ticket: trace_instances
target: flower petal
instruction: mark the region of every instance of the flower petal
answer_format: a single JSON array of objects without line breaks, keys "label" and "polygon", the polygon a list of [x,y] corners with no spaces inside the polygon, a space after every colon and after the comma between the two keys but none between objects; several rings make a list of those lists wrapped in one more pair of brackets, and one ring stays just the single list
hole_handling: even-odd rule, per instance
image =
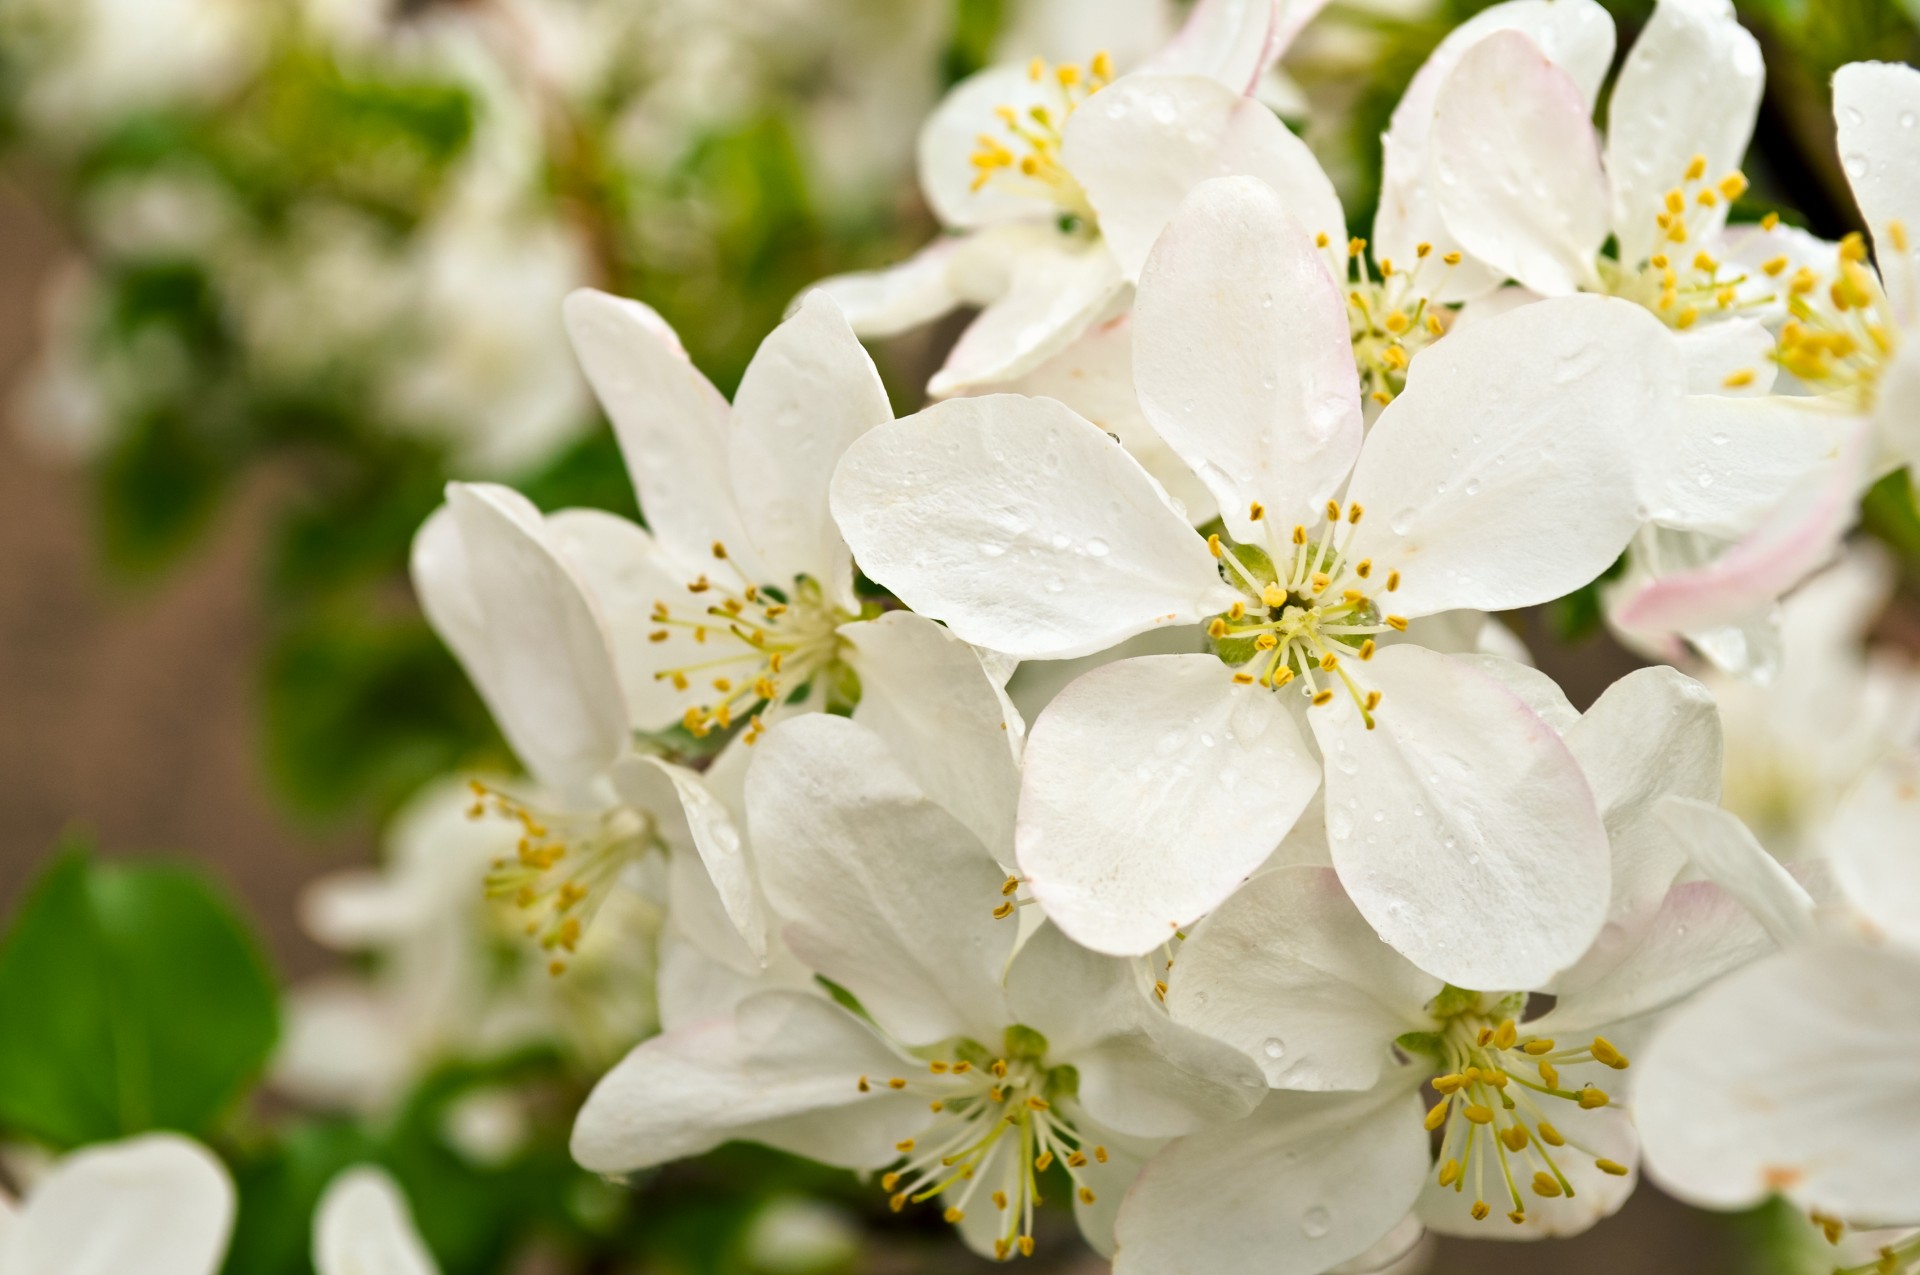
[{"label": "flower petal", "polygon": [[804,296],[797,309],[759,347],[736,392],[729,446],[733,491],[738,509],[771,582],[783,585],[802,576],[812,577],[840,606],[856,608],[849,555],[828,508],[828,491],[835,466],[850,444],[874,426],[894,419],[888,397],[872,361],[834,302],[822,292]]},{"label": "flower petal", "polygon": [[1361,445],[1362,417],[1346,305],[1310,235],[1286,213],[1280,196],[1252,177],[1206,181],[1187,198],[1160,239],[1142,278],[1135,314],[1136,379],[1142,407],[1157,432],[1186,460],[1213,494],[1235,539],[1256,544],[1265,538],[1248,513],[1253,502],[1264,503],[1282,524],[1313,523],[1346,476]]},{"label": "flower petal", "polygon": [[686,823],[692,845],[716,891],[729,922],[747,944],[757,963],[764,964],[768,955],[768,922],[759,895],[753,865],[743,846],[732,812],[707,786],[701,773],[648,756],[624,758],[614,774],[614,783],[623,798],[636,808],[654,811],[657,818],[669,818],[670,802],[677,802]]},{"label": "flower petal", "polygon": [[1641,669],[1615,682],[1565,734],[1566,743],[1581,766],[1601,812],[1611,844],[1612,884],[1609,923],[1631,941],[1661,901],[1688,861],[1687,850],[1656,811],[1661,798],[1673,795],[1715,804],[1719,800],[1723,757],[1721,726],[1713,697],[1705,686],[1669,667]]},{"label": "flower petal", "polygon": [[1779,1192],[1801,1207],[1867,1224],[1920,1217],[1920,1180],[1912,1171],[1912,1148],[1920,1143],[1920,1074],[1911,1063],[1920,1052],[1920,961],[1911,953],[1825,939],[1751,965],[1672,1014],[1639,1060],[1635,1103],[1649,1172],[1662,1187],[1691,1203],[1718,1209],[1745,1208]]},{"label": "flower petal", "polygon": [[[1374,224],[1374,254],[1398,261],[1413,261],[1418,244],[1428,242],[1439,256],[1459,247],[1440,217],[1430,141],[1436,98],[1463,56],[1486,37],[1500,30],[1518,30],[1572,77],[1590,107],[1613,60],[1615,35],[1612,17],[1594,0],[1510,0],[1483,10],[1448,33],[1415,75],[1396,106],[1383,142],[1382,192]],[[1479,296],[1499,284],[1499,276],[1483,263],[1469,258],[1454,270],[1440,296],[1447,301]]]},{"label": "flower petal", "polygon": [[1335,867],[1355,904],[1384,940],[1426,972],[1464,988],[1534,988],[1578,959],[1599,932],[1608,905],[1607,837],[1591,792],[1572,754],[1552,729],[1504,686],[1454,658],[1404,644],[1381,649],[1355,676],[1384,695],[1370,731],[1350,696],[1340,695],[1308,714],[1327,766],[1327,820]]},{"label": "flower petal", "polygon": [[952,347],[942,368],[929,382],[928,394],[937,397],[972,391],[1028,373],[1069,346],[1093,324],[1110,318],[1123,307],[1128,282],[1103,242],[1055,234],[1041,240],[1013,262],[1007,290],[989,302]]},{"label": "flower petal", "polygon": [[1837,883],[1852,906],[1875,926],[1895,940],[1920,949],[1920,854],[1916,854],[1916,832],[1920,825],[1920,755],[1908,752],[1891,756],[1864,776],[1821,832],[1821,842],[1833,866]]},{"label": "flower petal", "polygon": [[874,620],[844,625],[839,632],[854,647],[851,660],[860,678],[861,696],[852,719],[880,736],[925,793],[970,829],[988,851],[1003,862],[1010,862],[1019,785],[1018,763],[1026,727],[1002,692],[992,681],[974,649],[935,622],[907,612],[892,612]]},{"label": "flower petal", "polygon": [[[1860,62],[1841,67],[1833,79],[1833,94],[1839,151],[1858,207],[1884,263],[1898,254],[1890,225],[1901,222],[1911,245],[1920,245],[1920,131],[1912,123],[1920,114],[1920,71],[1900,63]],[[1911,246],[1908,251],[1907,292],[1912,290],[1911,271],[1920,260]],[[1882,274],[1897,276],[1900,272],[1883,263]],[[1916,298],[1895,296],[1910,304]]]},{"label": "flower petal", "polygon": [[[625,696],[606,631],[581,579],[549,543],[537,510],[516,493],[501,486],[454,484],[447,488],[447,506],[458,531],[471,601],[481,621],[484,646],[467,668],[512,748],[535,777],[567,798],[579,800],[589,784],[627,747],[629,735]],[[416,549],[416,580],[424,597],[436,591],[443,572],[431,552],[424,563]]]},{"label": "flower petal", "polygon": [[1673,419],[1675,427],[1648,474],[1644,500],[1651,520],[1676,529],[1700,531],[1731,539],[1752,530],[1812,473],[1826,466],[1846,439],[1846,423],[1801,397],[1774,396],[1747,398],[1694,394],[1687,396]]},{"label": "flower petal", "polygon": [[1836,456],[1807,474],[1757,527],[1726,551],[1701,566],[1653,580],[1614,607],[1615,622],[1630,630],[1695,633],[1748,622],[1830,559],[1858,515],[1857,497],[1866,484],[1871,431],[1860,425],[1840,445]]},{"label": "flower petal", "polygon": [[1100,955],[1074,943],[1052,925],[1043,925],[1022,946],[1007,974],[1007,999],[1012,1018],[1048,1037],[1048,1059],[1073,1065],[1079,1077],[1078,1101],[1094,1119],[1122,1133],[1138,1137],[1170,1137],[1247,1115],[1267,1089],[1254,1062],[1229,1044],[1170,1020],[1154,1001],[1145,970],[1139,961]]},{"label": "flower petal", "polygon": [[932,1044],[957,1035],[994,1040],[1005,1025],[1000,980],[1016,931],[994,917],[1005,874],[965,826],[922,793],[879,735],[845,718],[809,713],[776,726],[759,742],[747,785],[748,816],[761,883],[775,912],[788,923],[784,937],[800,959],[851,992],[890,1036],[912,1046]]},{"label": "flower petal", "polygon": [[972,644],[1026,659],[1087,655],[1154,626],[1192,623],[1227,606],[1237,594],[1224,584],[1204,542],[1133,459],[1101,431],[1051,400],[997,395],[944,402],[898,422],[875,429],[850,448],[834,479],[833,510],[862,570],[920,613],[942,621]]},{"label": "flower petal", "polygon": [[744,558],[752,546],[735,509],[728,469],[727,436],[729,409],[724,399],[690,361],[673,330],[654,310],[639,302],[584,288],[567,297],[563,315],[576,354],[612,424],[650,531],[676,560],[701,562],[716,541],[737,547],[750,577],[761,576]]},{"label": "flower petal", "polygon": [[1169,980],[1168,1013],[1175,1019],[1237,1047],[1258,1062],[1272,1088],[1308,1090],[1371,1090],[1392,1058],[1393,1041],[1405,1032],[1431,1029],[1423,1007],[1442,990],[1441,980],[1423,974],[1381,941],[1353,905],[1330,868],[1285,867],[1254,876],[1207,917],[1182,945]]},{"label": "flower petal", "polygon": [[1069,120],[1063,132],[1062,160],[1084,188],[1099,217],[1100,231],[1128,279],[1138,279],[1157,238],[1184,199],[1204,181],[1237,174],[1260,180],[1281,196],[1282,205],[1309,234],[1324,233],[1335,243],[1344,240],[1345,220],[1338,195],[1312,152],[1265,105],[1205,77],[1133,74],[1106,89]]},{"label": "flower petal", "polygon": [[121,1275],[132,1270],[147,1275],[212,1275],[220,1266],[234,1221],[235,1191],[225,1168],[202,1146],[174,1134],[157,1133],[81,1149],[58,1162],[35,1186],[7,1233],[4,1253],[7,1270],[65,1275]]},{"label": "flower petal", "polygon": [[[1766,78],[1758,41],[1739,24],[1729,0],[1662,0],[1630,50],[1615,81],[1608,109],[1606,163],[1613,190],[1613,221],[1622,262],[1635,265],[1648,259],[1665,239],[1657,220],[1668,191],[1682,186],[1695,155],[1706,158],[1705,180],[1711,184],[1740,168],[1752,135]],[[1690,210],[1689,227],[1695,238],[1711,238],[1724,223],[1731,200],[1722,200],[1712,206]]]},{"label": "flower petal", "polygon": [[1761,397],[1769,393],[1777,379],[1778,367],[1772,360],[1776,339],[1764,323],[1754,318],[1744,317],[1704,323],[1674,334],[1685,354],[1688,371],[1688,389],[1691,394],[1739,397]]},{"label": "flower petal", "polygon": [[1448,231],[1469,254],[1544,297],[1565,295],[1599,282],[1594,261],[1609,232],[1607,177],[1590,117],[1590,104],[1573,78],[1520,32],[1506,31],[1491,35],[1466,52],[1436,98],[1432,143],[1440,212]]},{"label": "flower petal", "polygon": [[1657,438],[1679,403],[1684,371],[1666,328],[1641,308],[1617,299],[1584,296],[1544,300],[1465,326],[1416,356],[1405,391],[1381,413],[1362,450],[1348,494],[1368,510],[1346,553],[1400,572],[1404,580],[1388,605],[1409,617],[1458,608],[1505,610],[1555,599],[1597,578],[1618,556],[1638,526],[1634,445],[1650,432]]},{"label": "flower petal", "polygon": [[[923,1098],[890,1090],[879,1078],[903,1075],[912,1064],[851,1013],[820,996],[769,991],[743,1002],[735,1014],[712,1018],[649,1040],[635,1049],[598,1082],[575,1120],[570,1151],[583,1168],[602,1173],[624,1173],[702,1153],[733,1139],[762,1141],[848,1168],[875,1169],[899,1157],[892,1143],[922,1128],[928,1118]],[[827,1116],[841,1125],[837,1136],[822,1136],[812,1117]],[[874,1078],[863,1093],[860,1078]]]},{"label": "flower petal", "polygon": [[1071,937],[1094,950],[1121,956],[1144,953],[1167,942],[1175,931],[1221,903],[1275,848],[1319,787],[1319,769],[1279,697],[1258,685],[1236,686],[1228,669],[1211,655],[1166,655],[1120,661],[1089,673],[1062,692],[1038,719],[1028,742],[1016,840],[1020,867],[1050,918]]},{"label": "flower petal", "polygon": [[313,1263],[317,1275],[437,1275],[438,1268],[415,1228],[408,1203],[397,1183],[383,1170],[366,1164],[343,1170],[329,1182],[316,1208],[313,1226]]},{"label": "flower petal", "polygon": [[1813,901],[1804,888],[1760,846],[1746,826],[1734,815],[1714,804],[1677,796],[1661,799],[1656,813],[1683,842],[1695,867],[1745,905],[1776,940],[1785,945],[1811,932]]},{"label": "flower petal", "polygon": [[909,332],[947,314],[961,304],[948,280],[959,240],[944,234],[903,262],[885,269],[844,274],[821,280],[813,289],[826,293],[838,306],[855,332],[864,337],[881,339]]},{"label": "flower petal", "polygon": [[1151,1275],[1193,1269],[1195,1256],[1203,1254],[1208,1275],[1313,1275],[1367,1250],[1402,1221],[1418,1196],[1430,1155],[1415,1086],[1398,1077],[1379,1088],[1357,1095],[1274,1092],[1249,1118],[1174,1141],[1148,1163],[1124,1203],[1116,1229],[1115,1275]]}]

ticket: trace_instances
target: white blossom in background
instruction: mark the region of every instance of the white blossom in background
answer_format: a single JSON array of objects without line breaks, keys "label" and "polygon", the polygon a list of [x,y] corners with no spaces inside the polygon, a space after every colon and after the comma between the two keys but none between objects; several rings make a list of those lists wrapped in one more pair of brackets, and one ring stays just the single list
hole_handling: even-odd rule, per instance
[{"label": "white blossom in background", "polygon": [[226,1169],[204,1147],[176,1134],[156,1133],[84,1148],[59,1159],[15,1202],[0,1191],[0,1271],[7,1275],[74,1275],[136,1270],[153,1275],[211,1275],[220,1268],[235,1218],[235,1190]]},{"label": "white blossom in background", "polygon": [[982,307],[928,387],[936,396],[971,390],[1020,378],[1062,351],[1090,327],[1121,314],[1149,247],[1183,195],[1200,181],[1225,173],[1251,173],[1339,208],[1310,151],[1248,91],[1318,6],[1267,3],[1201,3],[1168,47],[1124,76],[1109,53],[1055,65],[1042,59],[988,68],[956,86],[925,124],[919,139],[920,181],[926,199],[949,232],[907,262],[882,272],[842,276],[823,283],[863,336],[887,336],[917,327],[965,304]]},{"label": "white blossom in background", "polygon": [[412,1214],[402,1189],[384,1170],[362,1164],[340,1172],[326,1185],[312,1221],[312,1259],[317,1275],[439,1275],[439,1268],[414,1227]]},{"label": "white blossom in background", "polygon": [[[288,1002],[288,1023],[273,1072],[277,1088],[306,1102],[374,1114],[386,1113],[437,1066],[453,1060],[485,1060],[534,1042],[558,1046],[583,1069],[596,1072],[657,1027],[653,988],[661,915],[639,870],[606,898],[598,924],[578,943],[567,979],[551,978],[543,961],[517,955],[524,919],[509,899],[487,898],[481,884],[495,864],[515,858],[521,830],[509,821],[471,817],[476,798],[467,781],[448,779],[418,795],[388,827],[385,865],[336,873],[311,884],[303,899],[303,921],[312,937],[339,951],[372,954],[378,963],[370,975],[331,975],[295,988]],[[500,1142],[476,1123],[476,1137],[455,1140],[494,1150]]]},{"label": "white blossom in background", "polygon": [[[1275,1092],[1250,1119],[1180,1139],[1151,1161],[1121,1210],[1118,1273],[1166,1270],[1177,1254],[1204,1255],[1209,1270],[1315,1275],[1376,1245],[1410,1215],[1430,1230],[1479,1238],[1530,1239],[1578,1233],[1619,1209],[1634,1186],[1638,1144],[1627,1109],[1630,1056],[1648,1017],[1768,950],[1771,940],[1728,889],[1683,878],[1686,852],[1660,819],[1664,799],[1712,800],[1718,788],[1719,728],[1704,689],[1673,671],[1653,668],[1621,680],[1582,718],[1540,685],[1542,701],[1591,781],[1610,835],[1611,903],[1606,930],[1574,967],[1540,989],[1468,991],[1421,972],[1380,942],[1329,869],[1305,864],[1262,872],[1199,925],[1177,952],[1166,1002],[1173,1018],[1236,1044],[1258,1061]],[[1552,1009],[1527,1019],[1528,990],[1555,995]]]},{"label": "white blossom in background", "polygon": [[[768,991],[648,1042],[604,1078],[579,1116],[572,1143],[576,1159],[599,1172],[625,1172],[702,1152],[733,1138],[758,1141],[839,1166],[877,1171],[895,1209],[932,1201],[977,1252],[1003,1258],[1032,1251],[1038,1174],[1059,1163],[1069,1176],[1083,1233],[1104,1253],[1114,1211],[1134,1170],[1159,1140],[1250,1111],[1264,1085],[1251,1061],[1229,1046],[1167,1020],[1144,967],[1087,951],[1044,923],[1023,938],[1004,865],[1010,847],[982,840],[963,818],[917,783],[903,751],[858,723],[818,713],[785,721],[762,741],[748,778],[747,807],[760,874],[789,946],[804,963],[859,1002],[859,1014],[819,992]],[[955,738],[930,745],[979,756],[976,771],[996,766],[995,740]]]},{"label": "white blossom in background", "polygon": [[[1057,697],[1036,724],[1026,763],[1017,841],[1021,870],[1057,925],[1100,951],[1144,953],[1217,904],[1270,854],[1324,782],[1334,860],[1362,912],[1419,965],[1467,986],[1536,985],[1574,960],[1591,942],[1604,914],[1604,839],[1585,782],[1555,736],[1496,671],[1394,640],[1424,616],[1526,605],[1574,589],[1611,563],[1637,523],[1635,432],[1661,433],[1682,408],[1680,357],[1661,327],[1635,307],[1603,298],[1564,298],[1474,324],[1427,349],[1363,443],[1358,379],[1346,309],[1315,242],[1257,181],[1234,178],[1202,186],[1174,220],[1147,267],[1135,322],[1135,370],[1148,419],[1217,497],[1229,536],[1202,540],[1120,447],[1057,404],[1008,396],[952,401],[861,439],[836,475],[833,505],[866,573],[976,645],[1023,659],[1076,657],[1152,629],[1186,625],[1210,635],[1217,653],[1124,659],[1086,675]],[[1319,749],[1300,737],[1301,708]]]},{"label": "white blossom in background", "polygon": [[[1789,943],[1785,950],[1734,974],[1673,1014],[1654,1037],[1644,1057],[1638,1107],[1650,1172],[1661,1185],[1688,1202],[1715,1209],[1745,1208],[1778,1193],[1815,1215],[1837,1237],[1843,1224],[1875,1228],[1920,1225],[1920,1173],[1911,1152],[1920,1131],[1920,1084],[1910,1063],[1920,1036],[1920,756],[1908,751],[1888,759],[1860,781],[1822,831],[1821,844],[1838,895],[1832,907],[1816,912],[1814,898],[1777,867],[1739,821],[1719,810],[1681,806],[1668,814],[1707,870],[1744,894],[1749,908]],[[1860,1271],[1906,1273],[1920,1260],[1920,1241],[1896,1237]]]}]

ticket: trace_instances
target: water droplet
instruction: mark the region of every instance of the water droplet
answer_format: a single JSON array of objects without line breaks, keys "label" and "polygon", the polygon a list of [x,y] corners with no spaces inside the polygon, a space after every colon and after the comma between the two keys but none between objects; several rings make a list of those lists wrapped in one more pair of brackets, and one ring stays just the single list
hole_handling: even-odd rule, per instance
[{"label": "water droplet", "polygon": [[1916,115],[1912,112],[1903,112],[1899,117],[1898,121],[1901,128],[1910,129],[1916,126]]},{"label": "water droplet", "polygon": [[1277,1060],[1283,1058],[1286,1052],[1286,1047],[1284,1041],[1277,1037],[1270,1037],[1265,1040],[1262,1048],[1266,1057],[1273,1060]]},{"label": "water droplet", "polygon": [[1714,482],[1714,477],[1711,472],[1702,469],[1696,476],[1696,484],[1703,489],[1710,488]]},{"label": "water droplet", "polygon": [[1716,446],[1725,446],[1730,440],[1730,435],[1723,431],[1714,433],[1711,437],[1711,442]]},{"label": "water droplet", "polygon": [[1106,557],[1110,551],[1110,547],[1104,539],[1096,537],[1087,541],[1084,547],[1086,554],[1093,557]]},{"label": "water droplet", "polygon": [[1471,478],[1464,484],[1464,491],[1469,497],[1477,495],[1481,487],[1481,481],[1477,478]]},{"label": "water droplet", "polygon": [[1411,812],[1415,818],[1424,818],[1426,813],[1424,806],[1420,804],[1416,803],[1412,808]]},{"label": "water droplet", "polygon": [[1328,1210],[1321,1206],[1313,1206],[1302,1215],[1301,1226],[1303,1234],[1310,1239],[1319,1239],[1325,1237],[1331,1229],[1331,1218]]},{"label": "water droplet", "polygon": [[1849,106],[1844,112],[1844,119],[1849,126],[1858,127],[1863,123],[1863,116],[1859,110]]},{"label": "water droplet", "polygon": [[1855,180],[1864,179],[1868,174],[1870,166],[1867,156],[1857,153],[1847,155],[1844,159],[1844,165],[1849,177]]},{"label": "water droplet", "polygon": [[1353,829],[1353,818],[1351,812],[1344,807],[1335,806],[1328,808],[1326,816],[1327,831],[1330,839],[1343,842],[1351,836]]},{"label": "water droplet", "polygon": [[1045,588],[1047,593],[1056,595],[1062,593],[1065,589],[1064,581],[1058,577],[1054,577],[1047,580],[1045,584]]},{"label": "water droplet", "polygon": [[1215,736],[1209,732],[1201,732],[1199,739],[1202,746],[1210,748],[1215,746],[1216,742]]},{"label": "water droplet", "polygon": [[981,542],[978,547],[981,554],[987,557],[995,557],[1002,556],[1006,551],[1006,545],[993,542]]},{"label": "water droplet", "polygon": [[1406,508],[1393,515],[1390,521],[1390,528],[1395,535],[1404,536],[1408,533],[1417,515],[1417,511],[1412,508]]},{"label": "water droplet", "polygon": [[1067,548],[1071,542],[1070,537],[1061,532],[1056,532],[1051,536],[1050,540],[1052,547],[1056,550],[1063,550]]}]

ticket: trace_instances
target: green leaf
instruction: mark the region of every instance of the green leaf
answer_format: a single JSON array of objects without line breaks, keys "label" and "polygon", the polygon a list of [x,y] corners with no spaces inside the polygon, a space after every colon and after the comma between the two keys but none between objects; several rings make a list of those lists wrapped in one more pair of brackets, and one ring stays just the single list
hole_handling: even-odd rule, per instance
[{"label": "green leaf", "polygon": [[32,887],[0,949],[0,1124],[63,1147],[161,1128],[202,1135],[230,1107],[265,1064],[278,1032],[274,982],[252,936],[220,893],[188,868],[158,863],[95,864],[83,849],[69,842]]}]

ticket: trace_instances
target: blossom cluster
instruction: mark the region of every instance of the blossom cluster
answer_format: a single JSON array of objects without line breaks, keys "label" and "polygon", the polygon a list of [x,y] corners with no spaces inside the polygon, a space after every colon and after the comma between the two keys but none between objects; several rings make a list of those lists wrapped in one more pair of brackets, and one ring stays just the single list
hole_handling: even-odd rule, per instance
[{"label": "blossom cluster", "polygon": [[[605,1071],[574,1123],[572,1154],[589,1170],[620,1176],[746,1139],[868,1175],[893,1209],[935,1209],[985,1257],[1032,1255],[1043,1201],[1070,1201],[1084,1238],[1122,1273],[1379,1271],[1413,1259],[1424,1232],[1524,1240],[1575,1234],[1618,1211],[1644,1172],[1685,1200],[1729,1209],[1784,1195],[1867,1272],[1920,1268],[1915,1046],[1920,1040],[1920,674],[1865,656],[1863,630],[1887,587],[1884,563],[1846,544],[1868,486],[1919,461],[1920,71],[1858,62],[1833,81],[1839,154],[1868,233],[1828,242],[1752,208],[1742,171],[1766,69],[1726,0],[1664,0],[1619,60],[1613,22],[1594,0],[1507,0],[1452,31],[1412,79],[1385,132],[1380,204],[1364,239],[1316,157],[1258,92],[1317,5],[1203,0],[1158,53],[998,65],[958,84],[920,132],[920,182],[945,232],[897,268],[824,280],[765,339],[729,403],[647,303],[582,289],[565,300],[566,334],[616,434],[646,525],[593,509],[545,512],[507,486],[456,482],[413,542],[416,591],[527,771],[457,798],[494,847],[471,872],[558,987],[595,970],[649,982],[661,1029]],[[1652,660],[1579,712],[1496,616],[1597,589],[1613,630]],[[863,343],[972,311],[915,413],[899,418]],[[332,912],[340,931],[397,914],[395,889],[368,889]],[[647,934],[620,928],[642,899]]]}]

